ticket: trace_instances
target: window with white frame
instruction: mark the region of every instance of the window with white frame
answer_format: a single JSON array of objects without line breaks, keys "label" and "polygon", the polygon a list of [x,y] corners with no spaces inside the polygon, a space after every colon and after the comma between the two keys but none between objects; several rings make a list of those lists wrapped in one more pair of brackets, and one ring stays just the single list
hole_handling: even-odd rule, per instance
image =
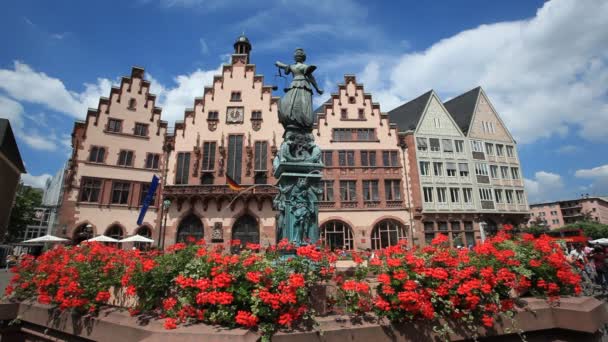
[{"label": "window with white frame", "polygon": [[434,175],[437,176],[443,176],[443,163],[439,162],[433,162]]},{"label": "window with white frame", "polygon": [[473,201],[472,189],[470,188],[463,188],[463,199],[464,203],[472,203]]},{"label": "window with white frame", "polygon": [[433,201],[433,188],[431,187],[423,187],[424,201],[426,203],[432,203]]},{"label": "window with white frame", "polygon": [[464,141],[462,140],[454,140],[455,149],[456,153],[464,153]]},{"label": "window with white frame", "polygon": [[475,169],[476,175],[484,176],[488,176],[488,169],[487,164],[483,163],[475,163]]},{"label": "window with white frame", "polygon": [[494,145],[491,143],[485,143],[485,146],[487,154],[492,156],[493,154],[494,156]]},{"label": "window with white frame", "polygon": [[524,190],[516,190],[516,195],[517,203],[520,204],[525,204]]},{"label": "window with white frame", "polygon": [[459,163],[459,171],[460,177],[469,177],[469,172],[468,163]]},{"label": "window with white frame", "polygon": [[519,169],[516,167],[512,167],[511,169],[511,173],[512,179],[518,179],[520,178],[519,173]]},{"label": "window with white frame", "polygon": [[505,194],[506,202],[509,204],[513,204],[514,202],[513,194],[513,190],[505,190]]},{"label": "window with white frame", "polygon": [[446,173],[448,177],[456,177],[457,173],[457,170],[456,163],[451,162],[447,162],[446,165]]},{"label": "window with white frame", "polygon": [[490,165],[490,174],[492,178],[497,179],[499,178],[498,173],[498,166],[496,165]]},{"label": "window with white frame", "polygon": [[431,138],[429,139],[430,145],[430,150],[433,152],[439,152],[440,150],[440,140],[436,138]]},{"label": "window with white frame", "polygon": [[500,157],[500,156],[504,156],[504,145],[500,144],[496,144],[496,155]]},{"label": "window with white frame", "polygon": [[496,203],[502,203],[503,199],[503,194],[502,196],[503,190],[501,189],[496,189],[494,190],[495,198]]},{"label": "window with white frame", "polygon": [[451,139],[442,139],[443,151],[444,152],[449,153],[453,153],[454,151],[452,141]]},{"label": "window with white frame", "polygon": [[427,151],[428,149],[427,138],[421,137],[417,137],[416,140],[417,145],[417,149],[420,151]]},{"label": "window with white frame", "polygon": [[506,152],[508,157],[514,157],[514,147],[511,145],[506,145]]},{"label": "window with white frame", "polygon": [[472,140],[471,143],[471,147],[473,152],[484,152],[483,147],[483,145],[481,141],[476,140]]},{"label": "window with white frame", "polygon": [[447,202],[446,189],[447,188],[439,187],[437,189],[436,187],[437,193],[437,201],[440,203],[445,203]]},{"label": "window with white frame", "polygon": [[503,179],[509,179],[509,167],[505,166],[501,166],[501,175]]},{"label": "window with white frame", "polygon": [[363,186],[363,197],[364,201],[379,201],[379,197],[378,195],[379,193],[378,180],[363,180],[362,184]]},{"label": "window with white frame", "polygon": [[420,172],[422,176],[430,176],[430,162],[425,161],[421,161],[419,162],[420,166]]},{"label": "window with white frame", "polygon": [[492,201],[493,199],[492,194],[492,190],[488,188],[481,188],[479,189],[480,199],[483,201]]},{"label": "window with white frame", "polygon": [[458,188],[450,188],[450,198],[452,203],[459,203],[460,199],[460,189]]},{"label": "window with white frame", "polygon": [[401,180],[397,179],[386,179],[384,185],[385,183],[385,199],[388,201],[400,201],[401,199]]}]

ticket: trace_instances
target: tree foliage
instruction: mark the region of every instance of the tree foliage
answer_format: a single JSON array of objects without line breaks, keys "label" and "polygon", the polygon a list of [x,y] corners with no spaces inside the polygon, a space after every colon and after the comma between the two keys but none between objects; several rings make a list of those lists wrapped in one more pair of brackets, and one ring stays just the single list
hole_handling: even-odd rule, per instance
[{"label": "tree foliage", "polygon": [[533,225],[529,227],[525,227],[519,230],[523,233],[526,233],[531,234],[536,236],[549,232],[549,228],[545,225],[539,226],[541,225]]},{"label": "tree foliage", "polygon": [[8,227],[5,238],[5,242],[19,242],[23,237],[27,225],[33,223],[35,208],[41,205],[42,197],[42,192],[38,189],[33,188],[29,186],[26,186],[21,183],[17,191],[14,205],[12,209]]},{"label": "tree foliage", "polygon": [[608,238],[608,225],[595,222],[582,221],[566,225],[558,229],[563,230],[582,229],[587,237],[593,240],[603,238]]}]

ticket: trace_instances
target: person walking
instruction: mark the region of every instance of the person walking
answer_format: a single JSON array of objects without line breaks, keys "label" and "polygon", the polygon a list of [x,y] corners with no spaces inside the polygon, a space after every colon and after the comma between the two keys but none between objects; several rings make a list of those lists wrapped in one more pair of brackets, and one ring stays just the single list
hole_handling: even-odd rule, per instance
[{"label": "person walking", "polygon": [[603,289],[608,285],[608,268],[606,264],[606,254],[604,250],[601,246],[596,246],[590,255],[590,258],[595,269],[596,275],[595,280],[596,284],[600,285]]}]

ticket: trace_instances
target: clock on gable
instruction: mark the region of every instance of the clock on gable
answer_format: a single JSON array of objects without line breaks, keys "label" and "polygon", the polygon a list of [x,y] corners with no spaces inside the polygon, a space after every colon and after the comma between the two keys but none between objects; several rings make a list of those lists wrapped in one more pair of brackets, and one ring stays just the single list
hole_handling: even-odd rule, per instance
[{"label": "clock on gable", "polygon": [[244,119],[244,108],[242,107],[228,107],[227,109],[226,122],[230,124],[241,123],[243,123]]}]

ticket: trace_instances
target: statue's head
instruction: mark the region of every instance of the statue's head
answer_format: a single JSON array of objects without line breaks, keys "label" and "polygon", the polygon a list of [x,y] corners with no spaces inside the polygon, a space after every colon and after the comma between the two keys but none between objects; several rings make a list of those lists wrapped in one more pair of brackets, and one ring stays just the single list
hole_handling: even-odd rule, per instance
[{"label": "statue's head", "polygon": [[298,183],[297,183],[299,187],[302,187],[306,185],[307,183],[307,179],[304,177],[302,177],[298,179]]},{"label": "statue's head", "polygon": [[297,62],[304,62],[306,59],[306,54],[302,48],[297,48],[294,53],[294,60]]}]

